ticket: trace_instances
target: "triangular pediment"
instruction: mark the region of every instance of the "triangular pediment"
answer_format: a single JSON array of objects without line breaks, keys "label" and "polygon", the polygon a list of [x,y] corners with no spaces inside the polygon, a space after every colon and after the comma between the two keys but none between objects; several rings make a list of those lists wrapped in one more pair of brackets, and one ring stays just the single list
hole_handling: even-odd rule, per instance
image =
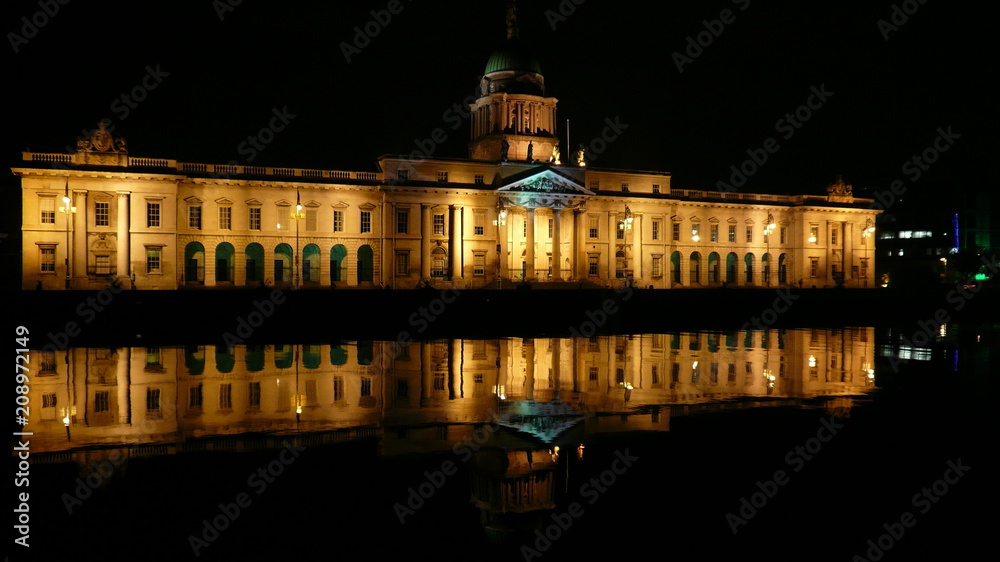
[{"label": "triangular pediment", "polygon": [[586,188],[575,180],[550,169],[531,170],[509,177],[503,186],[497,190],[501,193],[535,193],[549,195],[594,196],[594,192]]}]

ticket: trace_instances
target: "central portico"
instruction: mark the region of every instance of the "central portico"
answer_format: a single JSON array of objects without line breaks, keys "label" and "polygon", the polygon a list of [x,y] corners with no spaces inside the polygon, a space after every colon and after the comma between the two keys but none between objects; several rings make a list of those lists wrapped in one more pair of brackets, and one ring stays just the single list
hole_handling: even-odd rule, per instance
[{"label": "central portico", "polygon": [[[501,262],[500,278],[508,278],[511,269],[518,272],[513,278],[529,282],[537,280],[556,281],[575,279],[578,273],[575,247],[578,215],[586,209],[587,201],[596,194],[587,189],[573,178],[545,166],[508,177],[505,185],[497,190],[501,214],[509,207],[513,212],[507,220],[498,220]],[[516,228],[512,233],[505,223],[513,219],[523,225],[519,236]],[[547,230],[546,236],[536,237],[536,231],[540,220]],[[538,254],[541,249],[544,253],[542,275],[538,273]],[[564,222],[571,224],[570,237],[562,235],[566,231]],[[538,239],[544,240],[539,248]]]}]

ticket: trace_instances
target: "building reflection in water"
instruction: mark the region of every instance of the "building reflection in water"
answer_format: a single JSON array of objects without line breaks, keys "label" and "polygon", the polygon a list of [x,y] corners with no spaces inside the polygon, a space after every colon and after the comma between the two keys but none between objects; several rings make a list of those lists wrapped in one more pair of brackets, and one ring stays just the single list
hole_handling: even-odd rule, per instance
[{"label": "building reflection in water", "polygon": [[580,435],[637,430],[667,431],[670,417],[690,412],[758,405],[793,404],[822,397],[822,407],[848,409],[853,398],[874,388],[874,328],[860,328],[714,332],[693,332],[594,337],[587,339],[551,338],[413,342],[407,347],[384,341],[350,341],[332,345],[192,346],[177,348],[78,348],[63,352],[33,352],[32,362],[38,366],[31,387],[33,445],[35,460],[90,462],[101,450],[116,448],[140,456],[211,450],[240,451],[277,446],[283,436],[294,434],[311,444],[377,438],[385,455],[449,450],[479,427],[498,422],[523,438],[523,446],[548,446],[571,431]]}]

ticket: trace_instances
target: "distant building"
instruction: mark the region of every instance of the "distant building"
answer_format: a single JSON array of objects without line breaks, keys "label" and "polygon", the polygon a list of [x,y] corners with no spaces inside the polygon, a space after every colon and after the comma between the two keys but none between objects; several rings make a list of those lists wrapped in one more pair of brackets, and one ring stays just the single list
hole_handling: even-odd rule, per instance
[{"label": "distant building", "polygon": [[24,165],[13,170],[23,181],[23,289],[99,288],[112,278],[139,289],[222,288],[265,284],[313,287],[345,286],[410,288],[428,284],[465,288],[495,287],[519,281],[597,286],[631,283],[658,288],[737,286],[874,287],[873,229],[877,213],[872,200],[853,197],[850,186],[839,181],[823,195],[773,195],[675,189],[667,172],[591,168],[582,153],[560,155],[555,98],[547,97],[540,65],[518,38],[515,18],[510,17],[507,42],[490,57],[470,110],[472,131],[468,159],[382,156],[377,172],[345,171],[176,162],[170,159],[129,156],[125,143],[101,127],[72,154],[25,152]]}]

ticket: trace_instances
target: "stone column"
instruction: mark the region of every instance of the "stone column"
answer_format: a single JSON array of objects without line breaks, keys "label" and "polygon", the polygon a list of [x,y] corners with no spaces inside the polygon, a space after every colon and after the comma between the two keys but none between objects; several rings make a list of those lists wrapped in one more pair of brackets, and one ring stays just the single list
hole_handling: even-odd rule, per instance
[{"label": "stone column", "polygon": [[[508,229],[506,225],[506,220],[510,219],[513,215],[508,212],[508,219],[505,219],[504,224],[498,224],[498,239],[497,241],[498,253],[497,257],[501,279],[505,280],[509,278],[508,233]],[[499,221],[499,214],[496,219]]]},{"label": "stone column", "polygon": [[530,339],[526,339],[521,343],[526,347],[525,360],[525,382],[526,394],[525,399],[530,400],[534,400],[535,352],[534,340]]},{"label": "stone column", "polygon": [[454,400],[458,397],[463,397],[463,391],[461,383],[462,377],[462,340],[456,339],[452,339],[449,343],[449,354],[448,358],[449,370],[449,379],[448,383],[449,395],[449,400]]},{"label": "stone column", "polygon": [[552,258],[553,264],[551,281],[562,281],[562,276],[561,272],[562,266],[561,239],[561,230],[562,210],[558,208],[553,208],[553,226],[552,249]]},{"label": "stone column", "polygon": [[526,227],[526,260],[527,264],[526,281],[533,281],[535,278],[535,208],[527,208],[525,213]]},{"label": "stone column", "polygon": [[74,216],[73,225],[73,252],[72,261],[73,286],[79,288],[85,287],[88,276],[87,270],[89,249],[87,245],[87,220],[88,214],[86,190],[74,190],[74,201],[70,204],[75,206],[77,211]]},{"label": "stone column", "polygon": [[573,228],[571,257],[572,277],[578,280],[586,279],[586,273],[583,269],[586,260],[582,257],[584,245],[584,237],[586,233],[587,226],[585,220],[585,216],[583,210],[573,211]]},{"label": "stone column", "polygon": [[642,215],[637,213],[634,217],[632,229],[632,247],[634,264],[633,267],[633,275],[636,280],[643,278],[642,257]]},{"label": "stone column", "polygon": [[[117,232],[116,250],[117,262],[116,266],[118,278],[123,279],[123,287],[131,287],[130,252],[130,192],[118,192],[117,205],[118,209]],[[184,264],[182,264],[179,270],[183,271]],[[183,254],[180,255],[183,260]]]},{"label": "stone column", "polygon": [[460,205],[450,205],[449,255],[451,266],[451,275],[453,282],[461,280],[463,277],[462,257],[463,259],[463,207]]},{"label": "stone column", "polygon": [[432,205],[428,204],[421,204],[421,250],[420,254],[421,280],[429,280],[431,276],[431,250],[432,222]]},{"label": "stone column", "polygon": [[131,348],[125,347],[118,349],[117,354],[116,372],[117,410],[118,415],[117,418],[119,424],[127,425],[131,423],[131,416],[129,400],[130,378],[130,352]]}]

